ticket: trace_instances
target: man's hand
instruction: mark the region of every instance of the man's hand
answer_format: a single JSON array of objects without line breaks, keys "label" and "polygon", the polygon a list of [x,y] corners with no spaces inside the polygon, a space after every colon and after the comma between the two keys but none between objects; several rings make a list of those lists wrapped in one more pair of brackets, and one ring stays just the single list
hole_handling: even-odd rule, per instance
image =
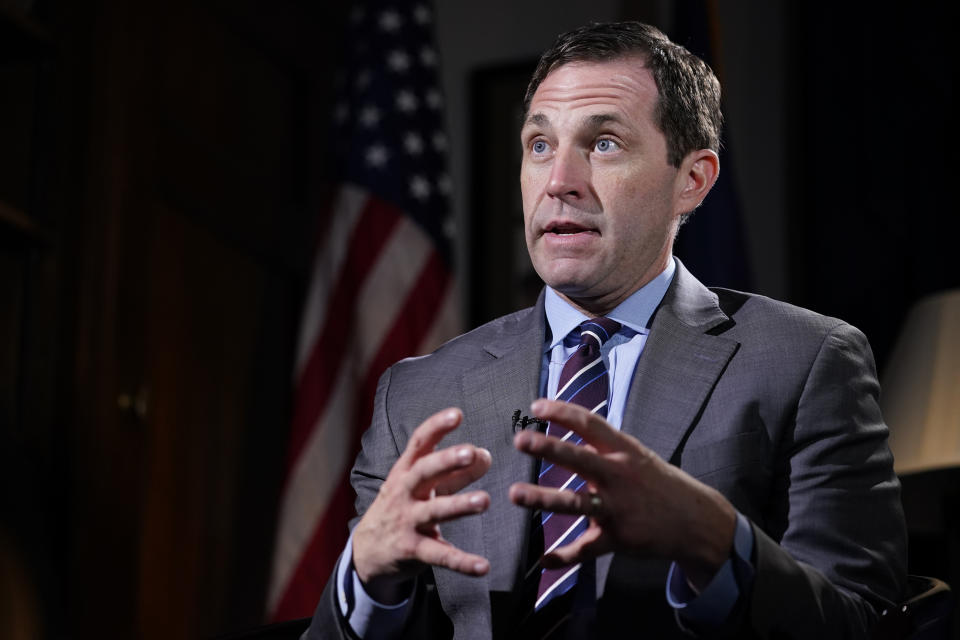
[{"label": "man's hand", "polygon": [[579,539],[544,556],[542,565],[550,567],[572,564],[612,551],[661,556],[676,561],[696,588],[704,588],[729,556],[736,524],[736,511],[720,493],[666,462],[634,438],[615,429],[601,417],[573,404],[540,399],[530,407],[536,416],[569,429],[582,436],[584,444],[579,446],[526,429],[515,436],[515,446],[522,452],[551,461],[576,473],[588,482],[588,492],[560,491],[526,483],[512,484],[509,497],[517,505],[557,512],[590,515],[589,528]]},{"label": "man's hand", "polygon": [[486,473],[492,463],[488,450],[466,444],[435,451],[440,440],[460,424],[463,414],[457,409],[447,409],[431,416],[415,429],[403,453],[394,465],[373,502],[355,528],[353,534],[353,559],[355,570],[371,597],[383,603],[393,603],[403,599],[403,583],[415,576],[427,565],[441,566],[469,575],[484,575],[489,569],[489,562],[484,558],[458,549],[443,539],[439,530],[438,523],[486,511],[491,498],[483,491],[452,495]]}]

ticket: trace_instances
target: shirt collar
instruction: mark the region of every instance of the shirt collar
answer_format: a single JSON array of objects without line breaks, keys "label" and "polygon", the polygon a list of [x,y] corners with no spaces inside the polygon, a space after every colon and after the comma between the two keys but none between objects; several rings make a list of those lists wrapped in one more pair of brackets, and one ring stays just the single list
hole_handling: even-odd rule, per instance
[{"label": "shirt collar", "polygon": [[[645,333],[651,316],[663,298],[672,280],[676,270],[675,259],[670,259],[666,268],[656,277],[631,295],[606,315],[638,333]],[[545,296],[545,308],[551,339],[545,347],[549,350],[558,344],[582,322],[590,318],[575,309],[550,287],[546,287]]]}]

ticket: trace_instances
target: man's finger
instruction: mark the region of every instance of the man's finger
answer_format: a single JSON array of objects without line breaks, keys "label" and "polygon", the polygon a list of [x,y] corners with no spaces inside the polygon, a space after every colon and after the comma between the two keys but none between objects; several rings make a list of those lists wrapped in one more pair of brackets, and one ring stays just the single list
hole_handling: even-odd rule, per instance
[{"label": "man's finger", "polygon": [[516,505],[532,509],[568,514],[594,516],[595,507],[590,494],[585,492],[578,493],[568,490],[560,490],[527,483],[515,483],[510,488],[508,492],[509,499]]},{"label": "man's finger", "polygon": [[534,431],[524,430],[515,435],[514,440],[515,447],[520,451],[538,458],[542,458],[554,464],[558,464],[588,480],[601,484],[606,475],[606,466],[610,463],[594,450]]},{"label": "man's finger", "polygon": [[533,402],[531,406],[531,412],[537,417],[559,425],[573,431],[582,437],[584,441],[595,446],[599,451],[606,452],[623,449],[623,434],[614,428],[603,418],[578,405],[561,401],[553,401],[541,398]]},{"label": "man's finger", "polygon": [[439,479],[435,487],[437,495],[451,495],[466,487],[487,473],[490,468],[492,461],[491,453],[483,448],[477,448],[473,463],[466,467],[457,470]]},{"label": "man's finger", "polygon": [[429,530],[435,524],[483,512],[489,507],[490,501],[489,495],[482,491],[470,492],[470,493],[436,497],[426,501],[419,502],[413,506],[415,521],[419,523],[418,529],[425,528]]},{"label": "man's finger", "polygon": [[481,556],[465,552],[444,541],[439,541],[431,538],[423,537],[416,547],[416,557],[419,561],[432,566],[444,567],[467,575],[478,576],[486,575],[490,567],[489,561]]},{"label": "man's finger", "polygon": [[408,469],[421,457],[431,452],[443,437],[456,428],[462,420],[462,412],[456,408],[448,408],[432,415],[425,420],[413,431],[405,449],[395,466],[404,469]]},{"label": "man's finger", "polygon": [[603,533],[601,527],[591,526],[578,538],[570,544],[558,547],[549,553],[544,555],[541,561],[542,566],[547,569],[574,564],[599,556],[611,550],[607,542],[607,538]]},{"label": "man's finger", "polygon": [[417,459],[402,478],[404,486],[417,499],[426,499],[436,488],[441,483],[446,487],[453,476],[461,477],[482,476],[489,467],[490,455],[488,451],[469,444],[454,446],[427,454]]}]

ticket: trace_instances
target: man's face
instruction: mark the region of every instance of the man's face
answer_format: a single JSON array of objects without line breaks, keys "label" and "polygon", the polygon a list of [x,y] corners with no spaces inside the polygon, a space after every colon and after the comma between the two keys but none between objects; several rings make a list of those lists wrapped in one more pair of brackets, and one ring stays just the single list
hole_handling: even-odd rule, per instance
[{"label": "man's face", "polygon": [[576,306],[589,313],[606,313],[662,271],[670,257],[680,213],[677,195],[682,187],[682,172],[668,163],[665,137],[653,121],[658,94],[654,78],[639,57],[629,57],[611,61],[569,63],[551,72],[535,92],[520,136],[523,148],[521,179],[526,241],[533,265],[542,279]]}]

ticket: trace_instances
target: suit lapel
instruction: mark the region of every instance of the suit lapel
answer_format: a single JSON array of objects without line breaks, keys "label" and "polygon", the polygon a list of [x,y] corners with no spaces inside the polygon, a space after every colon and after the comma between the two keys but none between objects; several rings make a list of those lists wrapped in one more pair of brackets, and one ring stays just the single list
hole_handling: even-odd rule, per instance
[{"label": "suit lapel", "polygon": [[637,365],[624,414],[623,429],[668,461],[672,458],[679,444],[695,420],[720,376],[739,345],[736,341],[707,333],[730,319],[720,310],[716,297],[678,263],[675,279],[653,319],[646,344]]},{"label": "suit lapel", "polygon": [[539,381],[544,339],[543,294],[534,308],[505,318],[495,337],[481,347],[491,357],[488,363],[472,368],[461,375],[460,385],[463,399],[464,422],[458,431],[462,440],[486,448],[492,453],[491,470],[473,486],[491,494],[491,508],[478,518],[468,518],[441,525],[444,536],[456,546],[484,554],[491,562],[491,572],[482,579],[466,579],[451,572],[436,572],[439,594],[455,593],[458,602],[471,601],[463,598],[466,590],[476,603],[489,598],[489,591],[509,591],[514,587],[520,567],[519,558],[525,558],[529,512],[510,503],[507,497],[508,487],[517,480],[533,478],[535,460],[516,451],[513,444],[512,414],[519,409],[523,415],[528,415],[531,402],[539,396]]},{"label": "suit lapel", "polygon": [[[716,296],[691,275],[679,261],[673,282],[651,322],[650,332],[636,368],[628,397],[621,428],[669,462],[681,442],[694,424],[716,383],[739,345],[736,341],[706,333],[730,320],[719,308]],[[598,560],[598,591],[603,590],[611,559],[608,555]]]}]

